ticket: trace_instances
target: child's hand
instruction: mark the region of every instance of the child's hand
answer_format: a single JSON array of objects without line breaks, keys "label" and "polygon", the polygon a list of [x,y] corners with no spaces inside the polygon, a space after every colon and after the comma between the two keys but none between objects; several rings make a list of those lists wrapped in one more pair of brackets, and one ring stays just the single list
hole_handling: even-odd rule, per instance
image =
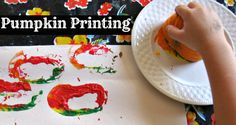
[{"label": "child's hand", "polygon": [[228,46],[224,34],[224,30],[221,22],[219,18],[216,13],[209,9],[207,9],[203,7],[199,4],[195,2],[192,2],[187,5],[180,5],[176,7],[176,13],[180,16],[181,16],[184,22],[184,27],[181,29],[169,25],[167,28],[167,31],[172,38],[188,46],[193,49],[197,50],[200,54],[205,53],[205,51],[209,50],[209,48],[217,48],[223,45],[224,45]]}]

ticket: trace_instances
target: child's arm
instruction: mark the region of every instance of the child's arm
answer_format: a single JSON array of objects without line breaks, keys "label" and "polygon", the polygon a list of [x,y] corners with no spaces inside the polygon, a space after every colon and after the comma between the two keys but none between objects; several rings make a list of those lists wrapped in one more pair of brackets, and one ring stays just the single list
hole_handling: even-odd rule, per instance
[{"label": "child's arm", "polygon": [[177,29],[176,27],[170,26],[167,27],[167,30],[170,36],[175,39],[198,51],[202,55],[208,74],[211,85],[213,95],[214,105],[216,120],[217,125],[236,125],[236,62],[235,57],[230,45],[228,44],[224,35],[224,30],[221,22],[219,18],[216,13],[203,7],[197,3],[192,2],[187,5],[189,6],[181,5],[176,8],[177,14],[181,16],[184,21],[184,25],[183,29]]}]

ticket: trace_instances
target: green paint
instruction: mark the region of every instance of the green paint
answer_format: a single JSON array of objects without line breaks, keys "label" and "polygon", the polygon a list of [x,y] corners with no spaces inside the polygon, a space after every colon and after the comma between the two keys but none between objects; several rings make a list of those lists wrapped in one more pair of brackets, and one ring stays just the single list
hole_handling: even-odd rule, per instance
[{"label": "green paint", "polygon": [[[173,47],[168,44],[169,42],[166,38],[164,39],[168,45],[172,50],[174,52],[174,56],[181,60],[189,62],[193,62],[186,59],[177,52]],[[178,41],[174,41],[175,46],[178,46],[179,44],[179,42]]]},{"label": "green paint", "polygon": [[53,69],[52,74],[48,79],[41,78],[36,80],[25,80],[28,82],[32,84],[47,84],[59,78],[61,74],[64,70],[64,66],[60,66],[62,67],[57,67]]},{"label": "green paint", "polygon": [[34,107],[36,105],[35,101],[36,102],[38,96],[43,94],[43,92],[44,91],[40,90],[39,94],[32,96],[31,101],[29,103],[25,104],[21,104],[11,105],[7,105],[1,104],[0,109],[0,111],[7,111],[5,112],[14,111],[21,111],[28,110]]},{"label": "green paint", "polygon": [[86,109],[73,110],[69,110],[61,112],[60,114],[66,116],[76,116],[85,115],[98,112],[102,110],[104,108],[102,107],[96,107],[98,108],[90,109],[86,108]]},{"label": "green paint", "polygon": [[2,93],[0,93],[0,96],[6,96],[8,94]]},{"label": "green paint", "polygon": [[116,73],[116,69],[115,71],[112,67],[103,67],[99,66],[97,67],[86,67],[86,68],[95,70],[98,74],[99,73],[103,74],[108,73],[113,74],[111,73]]}]

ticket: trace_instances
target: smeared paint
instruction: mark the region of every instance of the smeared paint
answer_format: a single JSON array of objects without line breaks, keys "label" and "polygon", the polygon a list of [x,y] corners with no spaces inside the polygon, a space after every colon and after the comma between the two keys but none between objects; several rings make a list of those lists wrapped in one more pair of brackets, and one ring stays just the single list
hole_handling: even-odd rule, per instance
[{"label": "smeared paint", "polygon": [[[43,84],[50,83],[50,82],[55,80],[59,78],[61,74],[64,70],[64,64],[59,60],[54,59],[52,58],[41,56],[35,56],[27,57],[27,55],[22,51],[20,51],[13,57],[9,63],[8,69],[9,71],[9,76],[13,78],[17,78],[21,81],[33,84]],[[57,66],[53,69],[51,77],[50,75],[49,78],[45,79],[46,78],[41,78],[33,80],[28,79],[26,78],[28,74],[23,72],[22,68],[21,70],[21,65],[25,64],[27,63],[31,63],[29,64],[36,65],[42,63],[49,65],[55,66]]]},{"label": "smeared paint", "polygon": [[94,70],[98,73],[104,74],[105,73],[116,73],[116,70],[115,70],[111,67],[93,66],[87,66],[84,64],[79,63],[76,58],[79,55],[83,53],[89,52],[88,53],[91,55],[101,55],[109,53],[109,52],[112,53],[112,51],[104,45],[94,44],[89,43],[87,44],[83,44],[77,49],[72,53],[71,50],[70,53],[71,53],[70,60],[71,64],[75,67],[80,70],[80,69],[84,69],[85,68]]},{"label": "smeared paint", "polygon": [[76,7],[82,9],[86,9],[88,5],[88,2],[91,2],[93,0],[67,0],[69,1],[65,2],[64,6],[69,10],[77,9],[76,8]]},{"label": "smeared paint", "polygon": [[29,1],[27,0],[5,0],[3,1],[7,4],[14,4],[23,3],[27,3]]},{"label": "smeared paint", "polygon": [[31,89],[31,85],[30,87],[29,83],[23,82],[11,82],[13,83],[6,81],[5,81],[1,79],[0,80],[0,92],[2,95],[2,92],[18,92],[19,90],[30,91]]},{"label": "smeared paint", "polygon": [[[19,90],[27,91],[31,91],[31,87],[29,83],[23,82],[10,82],[0,79],[0,96],[4,96],[3,102],[4,102],[11,98],[11,97],[18,98],[22,97],[22,95],[20,92],[17,91],[21,91]],[[0,111],[2,111],[1,108],[3,108],[7,106],[8,105],[4,105],[0,103]],[[19,92],[17,93],[18,94],[12,93],[8,93],[10,92]],[[9,108],[11,108],[10,106]]]},{"label": "smeared paint", "polygon": [[105,16],[109,14],[109,13],[113,7],[112,7],[111,3],[106,2],[104,3],[100,6],[100,8],[97,12],[97,14],[101,16]]},{"label": "smeared paint", "polygon": [[88,69],[92,69],[96,71],[96,73],[102,73],[100,74],[111,73],[116,73],[116,69],[115,71],[112,67],[103,67],[100,66],[96,67],[85,67]]},{"label": "smeared paint", "polygon": [[36,105],[35,101],[36,102],[38,96],[43,94],[43,93],[42,89],[39,93],[39,94],[32,96],[31,101],[29,103],[25,104],[18,104],[12,105],[4,104],[0,103],[0,111],[8,112],[13,111],[21,111],[28,110],[34,107]]},{"label": "smeared paint", "polygon": [[[106,104],[107,100],[108,93],[101,85],[93,83],[88,83],[90,84],[86,84],[78,86],[72,86],[68,84],[64,84],[55,86],[49,93],[47,98],[49,106],[56,112],[62,115],[67,116],[76,116],[89,114],[98,112],[102,110],[103,109],[103,105]],[[70,109],[68,103],[69,99],[76,97],[79,97],[77,98],[84,96],[85,94],[89,94],[89,93],[93,94],[97,94],[97,98],[95,102],[99,105],[98,106],[92,109],[88,108],[84,108],[76,110]]]}]

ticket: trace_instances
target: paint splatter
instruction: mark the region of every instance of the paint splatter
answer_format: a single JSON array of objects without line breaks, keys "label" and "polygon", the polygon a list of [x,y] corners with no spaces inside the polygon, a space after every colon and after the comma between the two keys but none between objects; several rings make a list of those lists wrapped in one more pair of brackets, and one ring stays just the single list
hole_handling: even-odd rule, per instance
[{"label": "paint splatter", "polygon": [[78,77],[77,78],[77,79],[80,83],[80,78]]},{"label": "paint splatter", "polygon": [[84,64],[79,63],[76,58],[79,55],[83,53],[84,53],[88,52],[91,55],[101,55],[109,53],[109,52],[112,53],[112,51],[104,45],[102,45],[87,43],[89,44],[83,44],[77,49],[76,49],[72,54],[71,49],[69,53],[71,54],[70,59],[71,64],[75,67],[80,70],[80,69],[84,69],[85,68],[93,70],[97,72],[98,73],[104,74],[105,73],[116,73],[116,69],[115,71],[112,67],[94,66],[87,66]]},{"label": "paint splatter", "polygon": [[17,93],[9,93],[3,92],[5,93],[0,93],[0,96],[4,96],[4,98],[3,102],[4,102],[13,97],[14,98],[19,98],[23,96],[24,95],[19,92]]},{"label": "paint splatter", "polygon": [[[93,83],[88,83],[90,84],[86,84],[78,86],[72,86],[68,84],[58,85],[53,88],[49,93],[47,98],[49,106],[56,112],[62,115],[67,116],[76,116],[89,114],[98,112],[102,110],[103,109],[103,105],[106,104],[107,100],[108,93],[101,85]],[[84,96],[85,94],[89,94],[89,93],[93,94],[97,94],[97,98],[95,102],[98,104],[98,107],[96,107],[92,109],[88,108],[84,108],[76,110],[70,109],[68,103],[69,99],[76,97],[79,97],[77,98]]]},{"label": "paint splatter", "polygon": [[29,1],[27,0],[5,0],[3,1],[7,4],[14,4],[23,3],[27,3]]},{"label": "paint splatter", "polygon": [[64,6],[69,10],[77,9],[76,8],[76,7],[82,9],[86,9],[88,5],[88,2],[91,2],[93,0],[67,0],[69,1],[65,2]]},{"label": "paint splatter", "polygon": [[112,7],[111,3],[106,2],[104,3],[100,6],[100,8],[97,12],[97,14],[101,16],[105,16],[109,14],[109,13],[113,7]]},{"label": "paint splatter", "polygon": [[123,54],[121,51],[119,54],[120,59],[121,57],[122,59]]},{"label": "paint splatter", "polygon": [[[58,79],[64,70],[64,64],[59,60],[54,59],[52,58],[41,56],[35,56],[27,57],[27,55],[22,51],[20,51],[13,57],[9,63],[8,69],[9,71],[9,76],[13,78],[17,78],[21,81],[33,84],[43,84],[50,83],[50,82],[55,80]],[[55,66],[55,67],[52,72],[52,75],[45,79],[44,77],[33,80],[25,78],[29,75],[26,72],[25,74],[22,68],[21,70],[21,65],[25,64],[27,63],[31,63],[29,64],[36,65],[42,63],[49,65]]]},{"label": "paint splatter", "polygon": [[31,101],[29,103],[25,104],[18,104],[12,105],[4,104],[0,103],[0,111],[8,112],[13,111],[21,111],[28,110],[34,107],[36,105],[35,101],[36,102],[38,96],[43,94],[43,93],[42,89],[39,93],[39,94],[32,96]]}]

